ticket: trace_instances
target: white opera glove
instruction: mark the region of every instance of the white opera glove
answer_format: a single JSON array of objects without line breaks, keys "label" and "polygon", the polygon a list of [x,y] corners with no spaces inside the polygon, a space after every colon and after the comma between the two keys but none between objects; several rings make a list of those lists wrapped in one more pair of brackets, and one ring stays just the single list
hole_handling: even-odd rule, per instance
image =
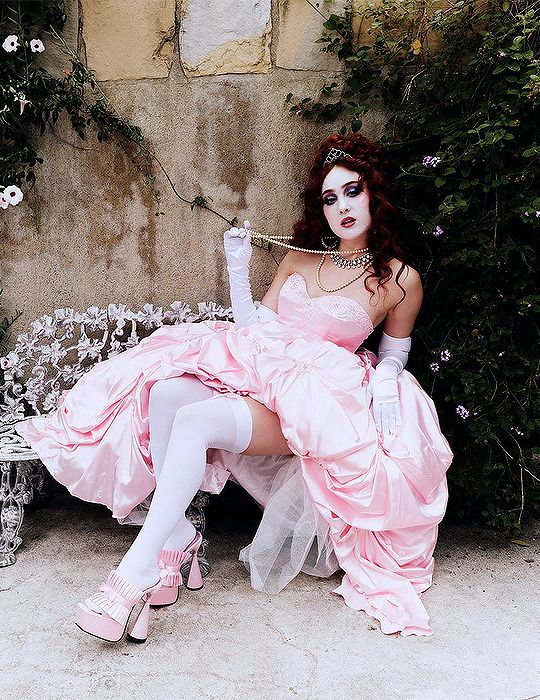
[{"label": "white opera glove", "polygon": [[391,435],[398,435],[401,424],[401,414],[397,378],[407,362],[412,338],[395,338],[383,332],[379,346],[378,360],[373,377],[370,383],[373,399],[373,412],[377,429],[382,432],[384,436]]},{"label": "white opera glove", "polygon": [[249,278],[249,263],[252,254],[251,235],[251,226],[249,221],[244,221],[244,228],[234,227],[224,232],[224,247],[230,286],[230,295],[233,314],[236,324],[240,326],[248,326],[257,322],[277,319],[277,313],[265,306],[261,305],[256,309],[252,296]]}]

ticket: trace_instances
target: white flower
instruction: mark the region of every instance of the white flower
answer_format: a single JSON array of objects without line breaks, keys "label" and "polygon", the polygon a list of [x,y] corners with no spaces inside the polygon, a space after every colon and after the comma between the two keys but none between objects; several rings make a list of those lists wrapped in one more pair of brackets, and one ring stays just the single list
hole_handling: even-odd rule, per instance
[{"label": "white flower", "polygon": [[84,320],[89,326],[93,330],[100,329],[105,330],[108,328],[107,315],[107,311],[96,306],[92,306],[87,309]]},{"label": "white flower", "polygon": [[94,360],[99,360],[102,344],[98,339],[91,339],[83,332],[77,344],[77,349],[79,360],[82,360],[88,357]]},{"label": "white flower", "polygon": [[133,327],[130,335],[126,341],[125,340],[124,346],[126,350],[136,346],[139,344],[139,339],[137,335],[135,327],[134,329]]},{"label": "white flower", "polygon": [[38,360],[40,364],[50,363],[55,364],[62,358],[67,354],[67,350],[61,346],[59,339],[54,339],[49,346],[43,346],[41,349],[41,354]]},{"label": "white flower", "polygon": [[20,203],[23,198],[23,193],[19,187],[13,185],[5,188],[2,194],[2,198],[6,200],[10,205],[14,206]]},{"label": "white flower", "polygon": [[60,376],[65,383],[74,383],[77,375],[77,368],[72,365],[63,365],[59,371]]},{"label": "white flower", "polygon": [[149,329],[155,326],[158,327],[162,325],[163,319],[163,310],[161,306],[154,309],[152,304],[147,303],[143,307],[142,311],[137,314],[137,320],[141,321],[145,328]]},{"label": "white flower", "polygon": [[33,333],[38,336],[42,334],[46,337],[54,337],[56,332],[56,326],[51,316],[45,315],[31,323]]},{"label": "white flower", "polygon": [[8,52],[12,52],[16,50],[20,45],[18,41],[18,35],[8,35],[2,45],[3,49]]},{"label": "white flower", "polygon": [[2,193],[0,196],[0,208],[5,209],[7,209],[9,205],[9,203],[4,197]]},{"label": "white flower", "polygon": [[120,320],[125,321],[126,313],[127,308],[125,304],[119,304],[117,305],[112,303],[108,305],[108,315],[110,320],[114,320],[116,321]]},{"label": "white flower", "polygon": [[28,365],[28,363],[25,359],[20,357],[15,351],[10,351],[5,358],[7,367],[11,370],[10,374],[17,376],[22,376],[24,367]]},{"label": "white flower", "polygon": [[186,322],[194,320],[196,316],[192,311],[189,305],[185,302],[174,301],[174,302],[170,304],[172,311],[166,311],[163,317],[176,323]]},{"label": "white flower", "polygon": [[[29,334],[20,334],[18,337],[16,346],[15,351],[17,352],[24,353],[28,356],[33,352],[37,343],[37,338]],[[0,365],[1,367],[1,360]]]},{"label": "white flower", "polygon": [[57,407],[57,403],[60,398],[60,393],[58,389],[55,389],[46,396],[43,401],[43,410],[46,412],[53,410]]},{"label": "white flower", "polygon": [[107,358],[109,358],[122,352],[122,346],[121,342],[115,339],[116,340],[111,340],[110,347],[110,348],[107,353]]},{"label": "white flower", "polygon": [[225,308],[212,301],[210,302],[198,302],[198,311],[201,320],[217,320],[226,319],[230,316],[231,308]]},{"label": "white flower", "polygon": [[72,326],[79,319],[77,319],[73,308],[66,307],[64,308],[56,309],[54,313],[55,313],[55,320],[58,325],[68,326]]},{"label": "white flower", "polygon": [[42,52],[46,49],[42,41],[38,39],[32,39],[30,42],[30,47],[32,52]]}]

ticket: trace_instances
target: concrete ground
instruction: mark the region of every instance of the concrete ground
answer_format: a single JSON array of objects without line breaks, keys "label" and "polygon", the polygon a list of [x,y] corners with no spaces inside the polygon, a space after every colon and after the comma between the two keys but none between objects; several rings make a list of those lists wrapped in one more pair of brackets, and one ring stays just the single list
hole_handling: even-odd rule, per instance
[{"label": "concrete ground", "polygon": [[146,644],[109,644],[83,634],[73,623],[75,603],[91,594],[130,544],[136,529],[118,524],[104,507],[88,505],[58,490],[47,503],[27,508],[17,564],[0,570],[0,697],[44,700],[64,698],[207,699],[384,700],[394,698],[401,700],[529,700],[540,697],[540,522],[529,525],[523,537],[531,546],[512,544],[496,533],[463,526],[441,525],[433,587],[422,596],[435,629],[433,637],[384,636],[365,614],[350,610],[339,597],[330,594],[340,578],[318,579],[301,574],[281,593],[272,597],[253,590],[237,554],[257,528],[258,510],[241,490],[231,483],[219,497],[214,497],[208,512],[209,559],[214,569],[200,592],[182,590],[181,603],[152,612],[150,634]]}]

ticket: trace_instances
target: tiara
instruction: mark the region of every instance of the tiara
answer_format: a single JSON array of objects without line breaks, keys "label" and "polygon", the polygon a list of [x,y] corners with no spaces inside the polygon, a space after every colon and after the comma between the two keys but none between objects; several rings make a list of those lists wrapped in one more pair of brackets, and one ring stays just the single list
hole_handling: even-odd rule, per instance
[{"label": "tiara", "polygon": [[352,158],[351,155],[341,150],[332,147],[328,153],[324,162],[324,165],[328,164],[333,162],[339,158]]}]

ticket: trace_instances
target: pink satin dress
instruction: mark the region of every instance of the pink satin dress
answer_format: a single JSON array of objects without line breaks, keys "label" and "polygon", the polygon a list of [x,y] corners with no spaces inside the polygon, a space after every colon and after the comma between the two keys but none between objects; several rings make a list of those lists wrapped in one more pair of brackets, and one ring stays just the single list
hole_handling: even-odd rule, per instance
[{"label": "pink satin dress", "polygon": [[[318,519],[324,523],[336,559],[345,576],[335,592],[353,609],[363,610],[380,621],[383,633],[431,635],[430,619],[419,595],[431,585],[434,565],[433,553],[448,497],[446,472],[452,460],[451,448],[441,432],[434,404],[411,373],[405,370],[397,377],[403,421],[399,437],[383,437],[375,427],[368,389],[377,359],[374,354],[364,349],[354,352],[374,329],[368,313],[358,302],[345,296],[309,297],[304,276],[294,271],[280,290],[277,319],[244,327],[220,320],[161,327],[131,349],[95,365],[61,398],[54,412],[28,420],[17,427],[55,478],[81,499],[107,505],[117,519],[125,519],[153,491],[155,484],[149,447],[148,392],[155,381],[190,373],[217,390],[251,396],[278,414],[283,433],[294,456],[275,459],[278,466],[293,458],[298,465],[297,476]],[[250,458],[210,449],[203,489],[217,494],[240,463],[245,473]],[[257,478],[268,480],[268,466],[273,458],[252,458],[253,469],[244,481],[257,488]],[[280,528],[278,508],[270,529]]]}]

